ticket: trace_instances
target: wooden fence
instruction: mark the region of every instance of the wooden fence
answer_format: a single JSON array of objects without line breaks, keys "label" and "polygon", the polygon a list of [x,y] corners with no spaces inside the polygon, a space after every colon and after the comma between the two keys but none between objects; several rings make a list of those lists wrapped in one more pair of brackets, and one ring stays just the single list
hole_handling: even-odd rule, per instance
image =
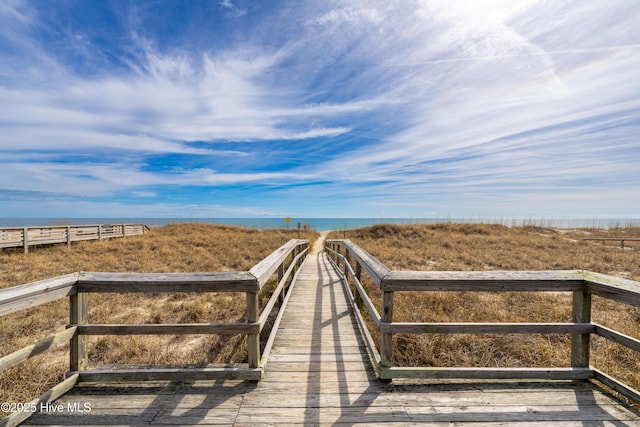
[{"label": "wooden fence", "polygon": [[[379,377],[383,379],[404,378],[525,379],[555,379],[560,380],[595,379],[635,401],[640,402],[640,392],[590,365],[590,338],[593,333],[640,353],[640,340],[605,327],[591,321],[591,296],[595,295],[640,307],[640,282],[633,281],[581,270],[571,271],[498,271],[450,272],[418,271],[392,271],[360,247],[348,240],[328,240],[325,247],[339,269],[341,264],[346,280],[351,280],[356,292],[350,295],[358,319],[365,333],[369,353]],[[571,334],[571,368],[472,368],[398,367],[393,364],[393,334]],[[443,323],[393,322],[394,292],[401,291],[542,292],[569,292],[573,293],[572,322],[568,323]],[[360,282],[363,269],[382,292],[381,315]],[[360,306],[365,307],[380,334],[379,348],[374,342],[359,311]]]},{"label": "wooden fence", "polygon": [[619,241],[621,245],[621,248],[625,248],[624,241],[631,242],[640,242],[640,238],[626,237],[592,237],[590,238],[583,238],[584,241],[602,241],[603,245],[604,245],[606,241]]},{"label": "wooden fence", "polygon": [[[0,372],[10,368],[57,345],[70,341],[70,370],[65,381],[59,384],[35,401],[36,406],[53,401],[82,381],[105,382],[173,380],[188,381],[223,378],[228,379],[259,380],[275,337],[284,307],[281,307],[264,348],[260,349],[260,335],[279,299],[284,305],[288,297],[287,291],[308,252],[309,241],[292,239],[248,271],[236,272],[192,273],[119,273],[81,272],[0,290],[0,317],[22,310],[64,298],[69,298],[70,315],[67,329],[27,347],[0,358]],[[194,367],[135,367],[121,366],[108,369],[87,370],[88,359],[86,337],[93,335],[162,335],[167,334],[175,335],[188,334],[242,334],[247,336],[248,350],[248,364],[211,365]],[[132,292],[164,293],[169,292],[242,292],[246,294],[246,322],[212,323],[149,324],[93,324],[88,317],[88,293],[128,293]],[[260,311],[258,292],[275,274],[279,283],[269,300]],[[11,423],[20,422],[31,414],[18,413],[11,416]]]},{"label": "wooden fence", "polygon": [[144,234],[149,231],[149,227],[143,224],[117,224],[107,225],[98,224],[94,225],[77,225],[55,226],[28,227],[16,228],[0,228],[0,248],[23,247],[24,253],[28,253],[29,246],[62,243],[69,245],[73,242],[87,240],[99,240],[117,237],[124,237]]}]

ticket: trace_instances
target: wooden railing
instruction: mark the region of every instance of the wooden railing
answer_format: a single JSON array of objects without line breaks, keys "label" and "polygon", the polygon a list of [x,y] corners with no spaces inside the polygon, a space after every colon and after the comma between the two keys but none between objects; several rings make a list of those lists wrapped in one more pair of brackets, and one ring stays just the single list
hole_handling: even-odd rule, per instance
[{"label": "wooden railing", "polygon": [[592,237],[588,238],[583,238],[584,241],[602,241],[603,245],[606,241],[620,241],[621,247],[621,248],[625,248],[624,242],[627,241],[636,242],[640,242],[640,238],[626,237]]},{"label": "wooden railing", "polygon": [[[0,358],[0,373],[34,356],[70,340],[70,370],[65,381],[59,384],[32,403],[38,407],[54,400],[82,381],[97,382],[150,381],[165,380],[188,381],[207,379],[229,379],[260,380],[284,309],[281,307],[264,348],[260,349],[260,336],[278,300],[285,305],[288,298],[287,291],[308,252],[309,241],[292,239],[248,271],[201,273],[119,273],[81,272],[0,290],[0,317],[22,310],[64,298],[69,298],[70,314],[68,328],[27,347]],[[167,334],[242,334],[247,336],[248,360],[247,364],[212,365],[193,367],[131,367],[123,366],[106,369],[87,370],[88,355],[86,337],[93,335],[162,335]],[[91,324],[88,314],[88,293],[128,293],[132,292],[164,293],[169,292],[242,292],[246,294],[246,322],[215,323],[143,324]],[[266,305],[260,310],[258,292],[276,274],[278,283]],[[11,423],[21,422],[29,413],[17,413],[10,417]]]},{"label": "wooden railing", "polygon": [[24,253],[28,253],[29,246],[62,243],[72,244],[70,242],[89,240],[99,240],[117,237],[124,237],[144,234],[150,230],[145,224],[117,224],[107,225],[97,224],[95,225],[76,225],[54,226],[27,227],[17,228],[12,227],[8,228],[0,228],[0,248],[23,247]]},{"label": "wooden railing", "polygon": [[[358,319],[365,333],[370,355],[379,377],[383,379],[412,378],[519,379],[595,379],[634,400],[640,402],[640,392],[590,365],[590,338],[593,333],[640,353],[640,340],[605,327],[591,321],[591,296],[595,295],[640,307],[640,282],[633,281],[581,270],[569,271],[484,271],[469,272],[392,271],[362,248],[348,240],[328,240],[325,247],[340,270],[340,263],[346,280],[350,279],[356,291],[354,296],[348,289]],[[399,367],[393,365],[393,334],[571,334],[571,368],[469,368]],[[544,292],[569,292],[573,293],[572,323],[409,323],[393,321],[394,293],[401,291]],[[381,315],[360,282],[363,269],[382,292]],[[365,307],[380,335],[379,348],[375,344],[357,307]]]}]

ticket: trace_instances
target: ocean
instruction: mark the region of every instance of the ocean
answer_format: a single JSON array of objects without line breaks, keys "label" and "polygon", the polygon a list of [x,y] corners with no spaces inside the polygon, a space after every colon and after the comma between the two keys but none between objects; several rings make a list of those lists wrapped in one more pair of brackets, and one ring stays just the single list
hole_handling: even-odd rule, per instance
[{"label": "ocean", "polygon": [[151,227],[177,223],[198,222],[202,223],[238,226],[261,229],[288,228],[296,229],[298,225],[318,231],[341,230],[364,227],[383,223],[400,224],[429,224],[441,222],[468,223],[495,223],[510,226],[532,225],[544,227],[563,228],[608,228],[620,226],[640,226],[640,218],[603,218],[585,219],[511,218],[293,218],[287,223],[284,218],[0,218],[0,227],[30,227],[60,225],[106,224],[143,223]]}]

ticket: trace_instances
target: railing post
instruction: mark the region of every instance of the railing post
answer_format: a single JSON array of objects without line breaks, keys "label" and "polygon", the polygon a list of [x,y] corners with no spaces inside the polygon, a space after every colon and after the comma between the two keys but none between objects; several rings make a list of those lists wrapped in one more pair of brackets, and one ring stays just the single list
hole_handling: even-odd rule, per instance
[{"label": "railing post", "polygon": [[23,249],[25,254],[29,253],[28,252],[28,228],[25,227],[23,230]]},{"label": "railing post", "polygon": [[71,245],[71,227],[69,226],[66,227],[67,239],[67,246],[70,247]]},{"label": "railing post", "polygon": [[120,227],[122,227],[122,236],[123,238],[126,237],[125,230],[125,226],[124,224]]},{"label": "railing post", "polygon": [[[571,367],[577,367],[588,368],[590,365],[590,334],[572,334],[571,351]],[[575,323],[591,323],[591,294],[586,290],[573,291],[573,302],[572,321]]]},{"label": "railing post", "polygon": [[[285,270],[285,266],[284,262],[278,267],[277,274],[277,278],[278,284],[280,283],[284,276]],[[287,288],[285,286],[282,291],[278,297],[278,301],[281,306],[283,303]]]},{"label": "railing post", "polygon": [[[380,351],[381,361],[381,365],[385,367],[391,367],[393,362],[392,351],[392,333],[381,333],[381,347]],[[381,320],[385,323],[392,323],[393,315],[393,291],[382,291],[382,309]]]},{"label": "railing post", "polygon": [[[247,334],[248,354],[248,360],[249,368],[257,368],[260,360],[260,343],[259,334]],[[246,292],[247,314],[247,322],[253,323],[258,321],[259,313],[259,307],[258,294],[255,292]]]},{"label": "railing post", "polygon": [[[362,268],[359,262],[356,259],[355,272],[355,276],[360,283],[362,283],[361,280],[362,272]],[[355,296],[354,294],[356,304],[358,307],[362,307],[363,301],[362,297],[356,288],[355,292]]]},{"label": "railing post", "polygon": [[[70,341],[70,371],[76,371],[85,370],[87,367],[87,357],[86,336],[76,334],[75,334]],[[77,293],[77,294],[70,296],[70,325],[73,326],[88,323],[88,299],[86,293]]]},{"label": "railing post", "polygon": [[344,275],[348,277],[348,268],[347,266],[350,262],[350,256],[349,252],[347,248],[345,248],[345,252],[344,271]]},{"label": "railing post", "polygon": [[102,225],[98,225],[98,239],[101,240],[103,239],[102,234]]}]

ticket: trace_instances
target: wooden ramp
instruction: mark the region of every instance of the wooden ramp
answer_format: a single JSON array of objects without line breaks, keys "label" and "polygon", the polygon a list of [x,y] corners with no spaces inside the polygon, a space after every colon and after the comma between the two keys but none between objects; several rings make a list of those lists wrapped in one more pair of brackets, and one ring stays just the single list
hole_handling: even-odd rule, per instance
[{"label": "wooden ramp", "polygon": [[28,425],[240,425],[348,425],[360,423],[368,425],[428,425],[443,426],[472,424],[476,425],[563,426],[640,426],[640,413],[614,399],[589,382],[451,382],[436,384],[385,383],[375,379],[358,327],[347,301],[340,278],[323,253],[321,240],[305,262],[288,302],[265,372],[265,377],[260,383],[235,381],[199,382],[189,384],[82,386],[74,389],[54,403],[61,412],[41,412],[27,420]]}]

